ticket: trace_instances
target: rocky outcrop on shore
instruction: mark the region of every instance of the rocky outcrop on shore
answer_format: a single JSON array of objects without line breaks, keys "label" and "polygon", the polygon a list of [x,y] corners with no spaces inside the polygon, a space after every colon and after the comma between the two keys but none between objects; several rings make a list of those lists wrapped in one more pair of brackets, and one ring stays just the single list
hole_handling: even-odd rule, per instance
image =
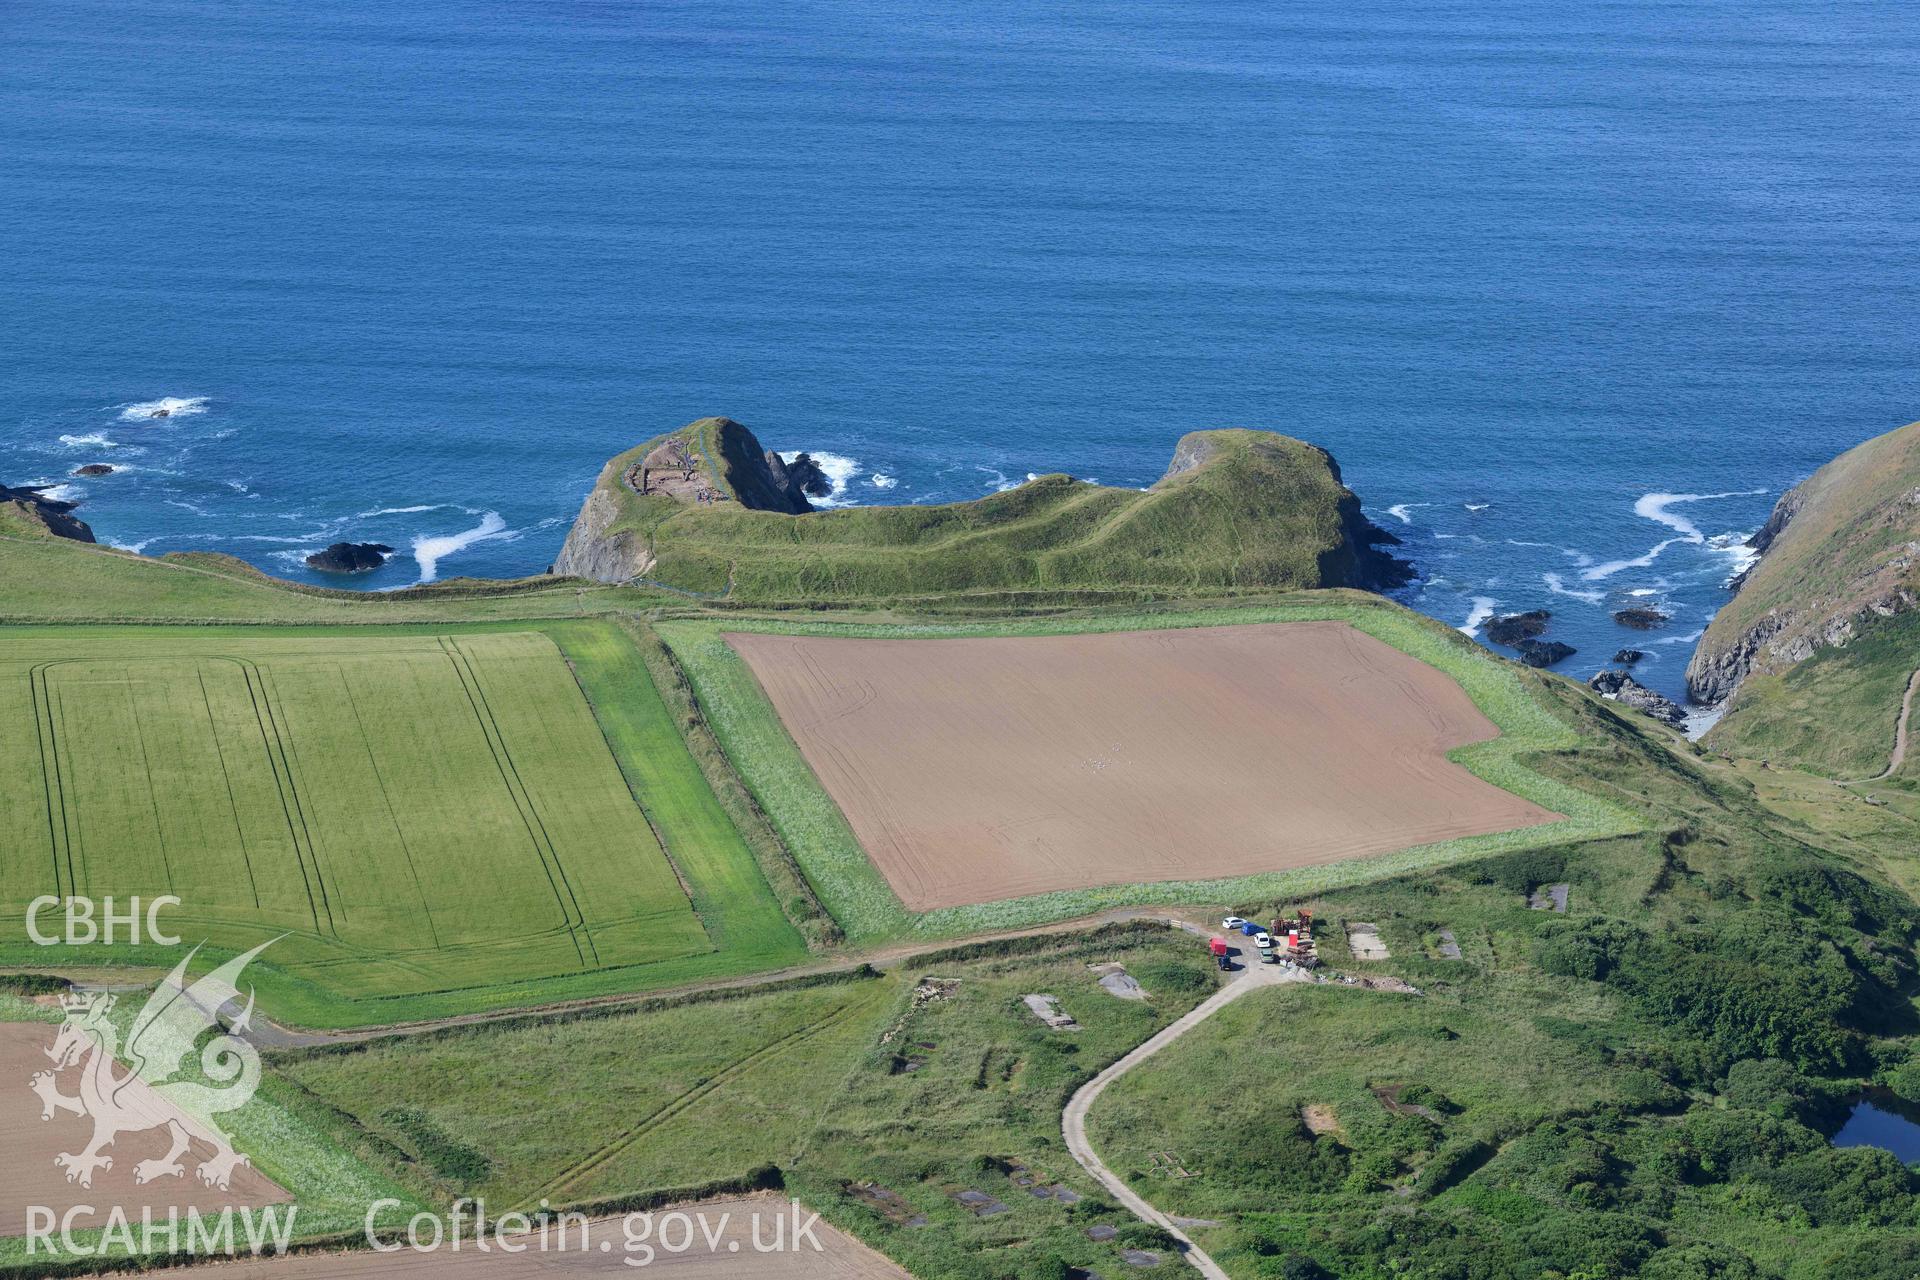
[{"label": "rocky outcrop on shore", "polygon": [[99,477],[112,474],[116,469],[113,465],[101,463],[94,463],[77,466],[71,473],[74,477],[91,478]]},{"label": "rocky outcrop on shore", "polygon": [[1633,606],[1615,611],[1612,616],[1617,624],[1636,630],[1653,630],[1665,626],[1671,619],[1669,615],[1657,609],[1645,606]]},{"label": "rocky outcrop on shore", "polygon": [[808,497],[817,499],[831,497],[833,490],[833,483],[816,459],[806,452],[801,452],[784,465],[788,483],[799,487]]},{"label": "rocky outcrop on shore", "polygon": [[53,486],[40,485],[15,487],[0,485],[0,505],[10,509],[30,526],[52,536],[92,544],[97,540],[89,525],[71,514],[79,503],[44,496]]},{"label": "rocky outcrop on shore", "polygon": [[1537,638],[1544,633],[1551,619],[1550,611],[1538,609],[1518,613],[1498,616],[1489,620],[1484,626],[1483,633],[1488,642],[1507,647],[1517,647],[1523,642]]},{"label": "rocky outcrop on shore", "polygon": [[320,551],[306,556],[305,563],[311,568],[321,572],[337,574],[351,574],[369,572],[383,566],[394,548],[385,544],[337,542]]},{"label": "rocky outcrop on shore", "polygon": [[1534,668],[1548,668],[1575,655],[1577,650],[1564,642],[1527,639],[1514,646],[1522,663]]},{"label": "rocky outcrop on shore", "polygon": [[1589,687],[1603,698],[1644,713],[1673,726],[1683,725],[1687,716],[1685,709],[1663,695],[1640,684],[1625,671],[1607,670],[1596,673],[1588,682]]}]

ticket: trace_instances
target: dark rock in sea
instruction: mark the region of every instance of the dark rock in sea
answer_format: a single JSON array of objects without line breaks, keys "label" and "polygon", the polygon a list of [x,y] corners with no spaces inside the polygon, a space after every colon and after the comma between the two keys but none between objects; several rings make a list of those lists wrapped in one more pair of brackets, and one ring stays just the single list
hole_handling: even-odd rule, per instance
[{"label": "dark rock in sea", "polygon": [[150,412],[149,417],[152,419],[159,419],[166,418],[171,416],[171,410],[166,408],[159,408]]},{"label": "dark rock in sea", "polygon": [[822,498],[831,496],[834,484],[810,453],[802,452],[784,465],[789,483],[796,485],[811,497]]},{"label": "dark rock in sea", "polygon": [[1644,660],[1647,655],[1641,650],[1630,648],[1623,648],[1615,653],[1612,660],[1615,663],[1630,666]]},{"label": "dark rock in sea", "polygon": [[1484,626],[1484,634],[1488,642],[1508,647],[1519,647],[1522,642],[1534,639],[1546,630],[1551,614],[1546,610],[1533,610],[1494,618]]},{"label": "dark rock in sea", "polygon": [[1669,615],[1657,609],[1643,606],[1632,606],[1615,612],[1612,616],[1618,624],[1634,629],[1643,630],[1652,630],[1663,626],[1671,620]]},{"label": "dark rock in sea", "polygon": [[1686,712],[1683,708],[1658,692],[1641,685],[1625,672],[1608,670],[1597,673],[1588,681],[1589,686],[1602,697],[1642,712],[1671,725],[1678,726],[1685,722]]},{"label": "dark rock in sea", "polygon": [[1562,642],[1525,639],[1512,646],[1518,651],[1520,661],[1531,667],[1542,668],[1550,667],[1574,655],[1578,650]]},{"label": "dark rock in sea", "polygon": [[111,474],[116,470],[112,465],[101,463],[80,465],[70,473],[77,477],[97,477]]},{"label": "dark rock in sea", "polygon": [[87,543],[96,542],[94,533],[86,523],[70,514],[77,506],[75,502],[44,497],[49,486],[27,486],[11,488],[0,484],[0,505],[9,505],[28,521],[54,536]]},{"label": "dark rock in sea", "polygon": [[394,549],[386,544],[338,542],[306,557],[306,564],[311,568],[321,572],[345,574],[367,572],[381,567]]}]

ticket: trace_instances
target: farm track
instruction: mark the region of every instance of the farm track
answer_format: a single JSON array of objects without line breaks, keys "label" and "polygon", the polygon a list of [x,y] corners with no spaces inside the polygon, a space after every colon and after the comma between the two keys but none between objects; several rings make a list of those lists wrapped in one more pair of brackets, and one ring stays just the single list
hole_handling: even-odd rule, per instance
[{"label": "farm track", "polygon": [[1317,984],[1329,981],[1296,969],[1271,968],[1256,962],[1247,964],[1220,990],[1109,1066],[1073,1094],[1062,1114],[1062,1130],[1065,1143],[1076,1161],[1120,1203],[1142,1221],[1162,1229],[1179,1242],[1184,1258],[1208,1280],[1231,1280],[1227,1273],[1171,1218],[1140,1195],[1099,1158],[1086,1132],[1086,1120],[1091,1107],[1107,1087],[1198,1027],[1220,1009],[1257,989],[1292,984]]}]

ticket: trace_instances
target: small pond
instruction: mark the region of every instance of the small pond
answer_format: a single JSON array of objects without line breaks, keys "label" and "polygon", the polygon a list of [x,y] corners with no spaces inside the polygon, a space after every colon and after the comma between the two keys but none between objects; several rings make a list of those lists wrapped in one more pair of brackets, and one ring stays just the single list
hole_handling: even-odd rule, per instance
[{"label": "small pond", "polygon": [[1832,1142],[1835,1147],[1874,1146],[1890,1151],[1904,1163],[1920,1163],[1920,1109],[1889,1095],[1875,1094],[1856,1100],[1845,1124],[1833,1135]]}]

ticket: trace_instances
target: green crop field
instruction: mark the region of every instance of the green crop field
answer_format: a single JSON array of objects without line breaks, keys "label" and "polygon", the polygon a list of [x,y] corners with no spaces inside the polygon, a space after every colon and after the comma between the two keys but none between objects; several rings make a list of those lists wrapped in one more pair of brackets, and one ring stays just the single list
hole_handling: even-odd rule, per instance
[{"label": "green crop field", "polygon": [[534,630],[248,630],[23,629],[0,635],[0,712],[16,733],[0,774],[0,828],[8,831],[9,855],[0,865],[0,919],[10,960],[43,959],[21,943],[27,904],[40,895],[181,899],[167,921],[185,940],[233,950],[280,936],[265,960],[286,979],[272,1006],[322,1023],[424,1015],[442,1009],[641,986],[771,963],[803,953],[748,852],[717,805],[625,635],[611,623],[574,622]]}]

